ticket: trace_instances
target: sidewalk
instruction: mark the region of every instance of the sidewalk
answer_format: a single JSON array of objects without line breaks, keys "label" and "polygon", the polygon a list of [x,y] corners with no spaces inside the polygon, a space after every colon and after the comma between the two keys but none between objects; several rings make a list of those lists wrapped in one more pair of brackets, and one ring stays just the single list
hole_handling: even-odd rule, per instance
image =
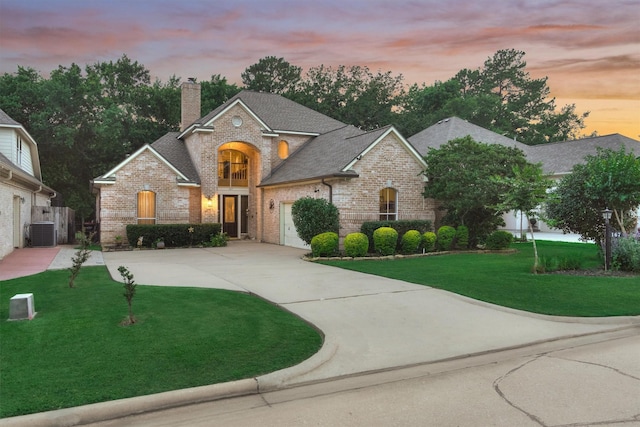
[{"label": "sidewalk", "polygon": [[[48,248],[24,248],[16,249],[0,261],[0,281],[37,274],[49,269],[55,270],[62,269],[66,269],[72,267],[72,259],[77,249],[71,245],[64,245]],[[91,251],[90,257],[82,266],[89,266],[104,265],[104,260],[101,251]]]}]

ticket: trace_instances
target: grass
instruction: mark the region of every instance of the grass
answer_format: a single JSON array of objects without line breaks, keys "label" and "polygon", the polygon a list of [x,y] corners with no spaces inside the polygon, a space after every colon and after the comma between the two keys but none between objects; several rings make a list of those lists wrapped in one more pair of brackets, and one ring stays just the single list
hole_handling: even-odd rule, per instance
[{"label": "grass", "polygon": [[[445,290],[495,304],[531,312],[551,315],[589,317],[640,315],[640,276],[618,277],[603,275],[532,274],[533,250],[531,243],[519,243],[512,246],[519,251],[509,254],[481,254],[473,253],[375,261],[323,261],[324,264],[428,286]],[[601,264],[597,246],[593,244],[553,242],[537,242],[540,255],[550,258],[555,257],[581,258],[584,269],[596,269]]]},{"label": "grass", "polygon": [[[222,290],[190,288],[138,286],[132,309],[139,322],[127,328],[119,324],[128,314],[123,284],[111,280],[105,267],[83,267],[73,290],[67,286],[68,270],[48,271],[32,276],[0,282],[0,298],[3,302],[0,308],[0,418],[44,411],[252,377],[294,365],[311,356],[321,347],[322,339],[318,331],[297,317],[253,296]],[[8,301],[15,293],[33,293],[37,316],[31,321],[8,321]]]}]

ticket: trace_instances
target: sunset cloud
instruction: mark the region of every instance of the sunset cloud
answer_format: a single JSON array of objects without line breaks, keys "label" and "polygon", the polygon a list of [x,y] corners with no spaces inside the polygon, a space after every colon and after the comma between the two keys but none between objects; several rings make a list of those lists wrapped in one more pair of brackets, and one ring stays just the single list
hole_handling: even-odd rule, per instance
[{"label": "sunset cloud", "polygon": [[108,2],[73,0],[3,0],[0,4],[0,72],[16,72],[18,65],[31,67],[46,73],[60,65],[85,64],[116,59],[125,54],[146,66],[154,77],[165,80],[172,75],[206,80],[217,73],[234,83],[240,83],[240,74],[246,67],[269,55],[281,57],[305,70],[315,66],[359,65],[403,75],[407,84],[431,84],[451,78],[461,69],[479,67],[498,50],[511,48],[526,51],[527,71],[535,78],[547,76],[549,86],[559,105],[564,101],[575,102],[579,111],[593,111],[587,122],[589,129],[605,133],[619,132],[632,137],[640,135],[640,113],[637,101],[640,97],[640,9],[636,0],[516,0],[497,3],[493,0],[397,0],[327,0],[305,1],[281,0],[193,0],[186,2],[175,0],[112,0]]}]

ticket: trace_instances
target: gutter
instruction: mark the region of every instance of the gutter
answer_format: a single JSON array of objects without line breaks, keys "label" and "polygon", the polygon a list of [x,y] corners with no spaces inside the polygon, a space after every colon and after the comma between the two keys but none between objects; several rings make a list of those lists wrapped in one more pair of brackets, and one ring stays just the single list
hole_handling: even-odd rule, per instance
[{"label": "gutter", "polygon": [[325,178],[322,178],[321,183],[324,185],[329,187],[329,203],[333,204],[332,203],[333,193],[333,189],[331,185],[326,182],[325,183]]}]

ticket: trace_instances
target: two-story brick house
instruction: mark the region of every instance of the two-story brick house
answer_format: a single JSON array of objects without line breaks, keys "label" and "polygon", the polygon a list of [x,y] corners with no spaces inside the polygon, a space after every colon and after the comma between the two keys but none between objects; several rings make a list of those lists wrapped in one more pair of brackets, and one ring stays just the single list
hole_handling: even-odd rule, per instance
[{"label": "two-story brick house", "polygon": [[307,196],[328,199],[340,210],[341,236],[359,229],[361,222],[382,219],[435,219],[435,203],[422,197],[424,161],[421,154],[391,126],[367,132],[333,119],[278,95],[248,91],[243,91],[205,116],[200,118],[200,85],[187,81],[182,86],[182,127],[180,131],[169,133],[150,145],[145,145],[111,170],[93,180],[92,184],[97,196],[97,209],[102,243],[112,243],[117,235],[125,236],[125,225],[139,223],[222,223],[223,231],[233,238],[250,238],[265,242],[304,247],[295,230],[291,216],[291,205],[297,199]]}]

